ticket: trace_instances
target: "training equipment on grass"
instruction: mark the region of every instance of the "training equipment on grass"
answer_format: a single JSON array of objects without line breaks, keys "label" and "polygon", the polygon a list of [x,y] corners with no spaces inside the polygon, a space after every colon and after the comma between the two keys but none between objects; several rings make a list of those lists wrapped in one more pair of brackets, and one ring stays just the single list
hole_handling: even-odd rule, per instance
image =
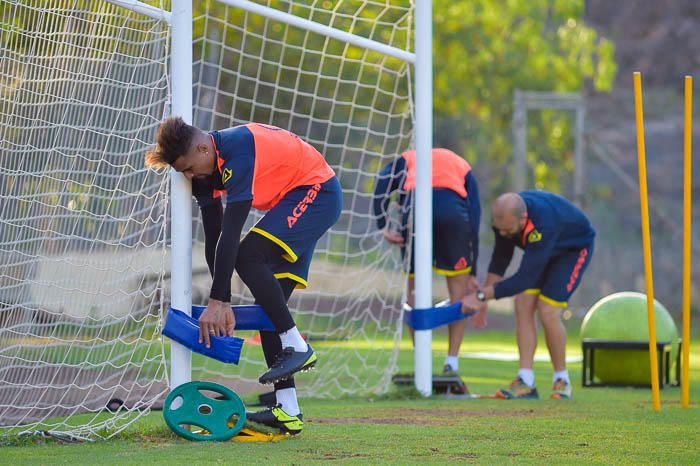
[{"label": "training equipment on grass", "polygon": [[244,427],[238,434],[231,438],[231,441],[242,442],[276,442],[290,438],[292,434],[284,433],[263,432],[250,428]]},{"label": "training equipment on grass", "polygon": [[647,311],[648,336],[649,348],[650,374],[652,393],[652,403],[655,411],[660,411],[660,402],[657,359],[657,352],[654,315],[654,294],[649,217],[647,179],[643,108],[641,75],[638,71],[633,76],[636,126],[637,136],[638,170],[639,175],[641,222],[646,293],[649,298],[646,303]]},{"label": "training equipment on grass", "polygon": [[163,415],[167,425],[178,435],[190,440],[199,441],[224,441],[229,440],[243,442],[277,442],[291,437],[286,433],[280,433],[256,424],[247,423],[245,406],[239,396],[227,387],[212,382],[202,381],[194,381],[182,385],[173,390],[166,399],[163,406]]},{"label": "training equipment on grass", "polygon": [[[244,404],[235,392],[224,386],[212,382],[202,381],[194,381],[176,387],[167,397],[163,406],[163,415],[167,424],[176,434],[187,439],[197,441],[222,441],[229,440],[243,429],[246,421],[246,412]],[[214,393],[216,397],[210,397],[208,393]]]},{"label": "training equipment on grass", "polygon": [[[435,374],[432,378],[432,392],[437,395],[442,395],[447,398],[456,399],[501,399],[495,394],[482,394],[468,393],[464,382],[459,375],[445,375]],[[398,387],[406,388],[414,385],[414,374],[410,373],[404,374],[395,374],[392,378],[392,382]]]},{"label": "training equipment on grass", "polygon": [[[646,293],[649,298],[647,302],[647,316],[649,332],[649,350],[652,403],[655,411],[660,411],[659,378],[657,363],[657,349],[653,305],[654,293],[650,230],[649,225],[647,180],[641,73],[635,72],[633,76],[639,176],[639,185]],[[683,288],[682,305],[684,346],[683,344],[681,405],[686,409],[689,404],[689,383],[690,315],[690,275],[691,271],[692,175],[692,76],[686,76],[684,89],[684,177],[683,196],[684,200],[683,215],[683,271],[682,276]]]},{"label": "training equipment on grass", "polygon": [[[580,334],[582,339],[600,340],[618,342],[643,342],[648,344],[649,336],[646,315],[647,298],[644,294],[633,292],[621,292],[605,297],[592,306],[583,321]],[[626,349],[596,349],[594,367],[595,382],[606,384],[637,385],[650,385],[650,362],[648,347],[642,350]],[[654,301],[655,328],[658,342],[669,343],[671,347],[670,364],[675,362],[678,349],[678,333],[673,319],[661,303]]]},{"label": "training equipment on grass", "polygon": [[187,315],[181,311],[171,308],[169,310],[165,325],[161,333],[191,350],[219,361],[226,363],[238,364],[244,339],[238,337],[218,336],[210,335],[210,346],[208,349],[204,343],[199,343],[200,333],[200,328],[196,319]]},{"label": "training equipment on grass", "polygon": [[690,386],[689,373],[690,361],[689,354],[691,341],[690,336],[690,310],[691,292],[690,288],[691,268],[691,239],[692,217],[692,92],[693,78],[685,75],[684,96],[684,214],[683,228],[684,232],[683,247],[683,261],[682,332],[682,338],[684,343],[682,348],[681,403],[684,408],[689,408],[689,390]]},{"label": "training equipment on grass", "polygon": [[[648,341],[622,341],[591,339],[584,338],[582,342],[583,363],[582,368],[582,386],[589,387],[623,385],[637,387],[651,387],[647,382],[642,384],[627,382],[602,382],[596,373],[598,357],[602,351],[616,350],[628,354],[632,352],[648,354]],[[672,382],[671,367],[673,362],[671,358],[672,348],[671,343],[658,341],[657,345],[659,388],[663,389],[668,384],[680,385],[680,359],[677,354],[676,360],[675,381]]]},{"label": "training equipment on grass", "polygon": [[462,312],[462,306],[461,302],[450,304],[443,302],[433,307],[425,309],[412,309],[409,307],[404,306],[404,322],[415,330],[425,330],[432,329],[458,321],[470,317],[476,313],[476,311],[472,311],[465,313]]},{"label": "training equipment on grass", "polygon": [[[238,364],[244,340],[237,337],[210,336],[210,348],[206,348],[205,343],[199,343],[199,329],[198,320],[207,306],[193,306],[191,317],[179,310],[170,308],[162,334],[185,346],[191,350],[225,363]],[[235,330],[267,330],[271,331],[276,329],[260,305],[231,306],[235,317]]]},{"label": "training equipment on grass", "polygon": [[[466,386],[459,375],[438,375],[436,374],[432,376],[432,393],[439,395],[446,395],[451,394],[456,396],[469,398],[469,395],[463,395],[466,390]],[[392,378],[392,382],[399,387],[411,387],[414,383],[414,374],[410,373],[404,374],[395,374]]]}]

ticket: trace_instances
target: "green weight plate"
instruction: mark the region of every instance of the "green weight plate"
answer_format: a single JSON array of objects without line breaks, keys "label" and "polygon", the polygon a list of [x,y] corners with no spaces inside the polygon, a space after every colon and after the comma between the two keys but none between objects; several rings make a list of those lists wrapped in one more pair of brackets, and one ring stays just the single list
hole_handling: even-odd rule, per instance
[{"label": "green weight plate", "polygon": [[[228,440],[240,432],[244,426],[246,418],[245,406],[239,396],[229,388],[212,382],[202,381],[193,381],[181,385],[172,390],[166,399],[163,408],[163,415],[167,425],[178,435],[193,441],[223,441]],[[202,393],[202,389],[217,394],[217,398],[213,398]],[[180,398],[179,406],[173,408],[173,404]],[[236,422],[230,422],[231,418],[237,418]]]}]

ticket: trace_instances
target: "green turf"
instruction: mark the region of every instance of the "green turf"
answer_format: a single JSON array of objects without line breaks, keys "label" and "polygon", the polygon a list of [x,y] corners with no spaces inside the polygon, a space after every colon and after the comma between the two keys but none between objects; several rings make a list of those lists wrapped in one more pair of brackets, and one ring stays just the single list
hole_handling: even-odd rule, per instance
[{"label": "green turf", "polygon": [[[160,413],[151,413],[113,440],[95,443],[65,444],[39,439],[33,443],[23,440],[19,446],[0,447],[2,464],[216,464],[305,464],[335,460],[345,463],[370,464],[395,463],[413,464],[454,462],[555,464],[696,464],[700,462],[698,427],[700,423],[700,344],[692,346],[691,389],[692,406],[686,411],[679,406],[680,391],[677,387],[662,390],[662,411],[654,413],[649,390],[617,388],[580,388],[580,363],[569,364],[574,381],[574,401],[560,402],[544,399],[539,401],[455,400],[417,398],[410,392],[393,392],[384,396],[347,398],[336,400],[302,400],[307,425],[301,436],[275,444],[193,443],[175,437],[165,426]],[[473,392],[491,393],[508,382],[515,373],[518,363],[462,358],[461,371]],[[465,352],[483,351],[516,352],[512,332],[484,332],[468,335],[463,348]],[[542,395],[548,396],[551,374],[549,363],[536,363],[537,380]],[[402,370],[411,370],[412,363],[411,342],[404,340],[398,365]],[[443,334],[435,334],[435,366],[441,367],[446,350]],[[569,355],[580,354],[580,344],[574,334],[569,342]],[[542,342],[538,354],[545,354]]]}]

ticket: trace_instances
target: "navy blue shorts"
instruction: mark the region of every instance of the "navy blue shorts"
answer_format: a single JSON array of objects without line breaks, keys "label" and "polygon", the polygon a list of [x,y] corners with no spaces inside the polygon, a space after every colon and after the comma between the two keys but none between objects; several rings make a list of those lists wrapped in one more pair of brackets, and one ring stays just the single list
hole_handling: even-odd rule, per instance
[{"label": "navy blue shorts", "polygon": [[[433,268],[436,273],[447,276],[452,276],[471,273],[473,265],[471,261],[475,255],[472,246],[474,235],[478,233],[479,225],[474,223],[480,216],[480,205],[470,206],[466,200],[450,189],[433,189]],[[415,260],[415,237],[414,237],[409,274],[414,274]]]},{"label": "navy blue shorts", "polygon": [[594,244],[592,243],[586,247],[565,252],[554,257],[549,261],[535,288],[524,290],[525,294],[538,295],[540,300],[557,307],[566,308],[570,298],[579,285],[583,275],[593,255]]},{"label": "navy blue shorts", "polygon": [[339,218],[342,208],[342,189],[336,176],[323,183],[309,186],[300,186],[290,191],[270,210],[257,223],[250,231],[261,235],[277,244],[285,252],[271,266],[276,278],[290,278],[298,283],[297,288],[305,288],[308,284],[308,273],[315,246],[318,240]]}]

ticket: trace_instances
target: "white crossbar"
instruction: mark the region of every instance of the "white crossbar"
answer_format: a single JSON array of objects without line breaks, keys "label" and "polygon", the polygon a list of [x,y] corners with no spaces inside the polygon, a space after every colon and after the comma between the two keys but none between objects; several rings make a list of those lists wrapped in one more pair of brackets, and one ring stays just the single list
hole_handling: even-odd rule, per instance
[{"label": "white crossbar", "polygon": [[415,63],[415,54],[407,51],[403,50],[369,39],[354,35],[344,31],[310,21],[291,14],[287,13],[246,0],[217,0],[222,3],[237,7],[256,14],[297,27],[355,45],[359,47],[374,51],[390,56],[394,57],[409,63]]},{"label": "white crossbar", "polygon": [[164,21],[169,25],[171,22],[171,13],[162,9],[146,4],[137,0],[106,0],[107,2],[144,15],[155,19]]}]

